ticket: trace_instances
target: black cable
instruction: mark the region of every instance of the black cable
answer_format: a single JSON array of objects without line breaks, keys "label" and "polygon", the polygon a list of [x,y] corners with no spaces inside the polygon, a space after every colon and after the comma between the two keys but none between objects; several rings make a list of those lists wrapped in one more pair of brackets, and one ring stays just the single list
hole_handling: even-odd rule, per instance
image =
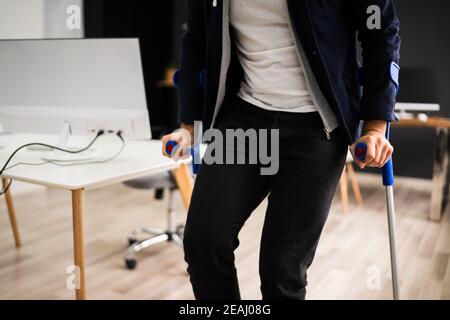
[{"label": "black cable", "polygon": [[[23,165],[32,166],[38,166],[43,165],[48,163],[48,161],[44,161],[46,162],[36,163],[34,163],[20,162],[10,166],[6,168],[5,167],[5,171],[9,170],[15,167]],[[10,180],[8,185],[0,192],[0,196],[6,193],[9,189],[13,181],[14,180]]]},{"label": "black cable", "polygon": [[107,163],[115,159],[122,153],[124,149],[126,144],[124,139],[122,136],[121,131],[116,134],[118,136],[122,143],[120,148],[115,154],[108,158],[102,160],[88,161],[81,162],[81,161],[76,162],[72,163],[65,163],[58,161],[53,160],[49,160],[46,162],[56,166],[63,167],[77,166],[91,164]]},{"label": "black cable", "polygon": [[[121,132],[119,131],[116,135],[118,136],[122,143],[121,147],[118,152],[117,152],[112,156],[106,159],[102,160],[71,163],[69,164],[58,163],[58,161],[47,161],[39,163],[34,163],[20,162],[5,168],[4,167],[4,171],[8,170],[21,165],[37,166],[46,164],[50,163],[56,166],[64,167],[84,165],[87,164],[106,163],[111,161],[115,159],[122,153],[124,149],[126,144]],[[7,192],[12,184],[12,180],[10,180],[8,185],[4,189],[4,190],[0,192],[0,196]],[[96,139],[95,139],[89,144],[92,146]],[[81,151],[74,151],[71,153],[78,153]],[[64,149],[58,148],[62,151]],[[101,134],[96,137],[97,139]],[[52,147],[51,145],[47,147]]]},{"label": "black cable", "polygon": [[10,166],[5,168],[5,171],[7,171],[16,167],[21,166],[37,166],[44,165],[48,163],[48,161],[43,161],[45,162],[36,163],[22,162],[16,163]]},{"label": "black cable", "polygon": [[5,187],[4,188],[0,193],[0,196],[6,193],[9,189],[12,184],[12,180],[9,180],[9,182],[7,186]]},{"label": "black cable", "polygon": [[[16,154],[21,150],[28,147],[33,146],[39,146],[56,150],[63,152],[72,154],[76,154],[81,153],[91,148],[93,144],[97,141],[100,136],[104,135],[104,130],[100,130],[89,144],[85,147],[81,149],[77,150],[71,150],[58,147],[43,143],[29,143],[21,146],[14,151],[7,160],[6,162],[0,171],[0,175],[1,177],[6,169],[7,169],[8,165]],[[10,181],[10,183],[0,191],[0,196],[6,193],[10,187],[12,183],[12,181]],[[122,133],[119,132],[118,135]]]},{"label": "black cable", "polygon": [[29,143],[21,146],[14,151],[8,159],[0,171],[0,175],[2,175],[9,163],[16,154],[21,150],[28,147],[34,146],[38,146],[46,148],[48,148],[72,154],[76,154],[81,153],[91,148],[93,144],[97,141],[100,136],[104,134],[104,130],[100,130],[97,134],[93,140],[85,147],[81,149],[77,150],[71,150],[58,147],[43,143]]}]

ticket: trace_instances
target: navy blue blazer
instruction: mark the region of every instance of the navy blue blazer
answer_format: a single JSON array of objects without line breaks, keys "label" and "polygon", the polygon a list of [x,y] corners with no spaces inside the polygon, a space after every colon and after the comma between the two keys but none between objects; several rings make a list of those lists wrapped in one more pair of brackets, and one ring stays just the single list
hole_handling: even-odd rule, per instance
[{"label": "navy blue blazer", "polygon": [[[392,62],[399,62],[400,39],[399,34],[399,22],[392,0],[287,0],[292,24],[294,31],[299,38],[320,88],[336,116],[349,144],[353,143],[357,136],[360,120],[377,120],[396,121],[394,113],[396,86],[392,80],[390,71]],[[179,94],[180,102],[180,122],[191,123],[197,120],[203,121],[203,127],[208,129],[211,125],[217,101],[222,62],[223,0],[187,0],[187,28],[182,41]],[[243,74],[234,49],[232,51],[231,60],[226,79],[226,95],[235,94],[239,89]],[[372,14],[367,8],[372,5],[377,5],[381,10],[381,28],[370,30],[367,26],[367,21]],[[363,91],[355,76],[359,67],[356,46],[357,35],[361,43],[363,62],[362,81]],[[203,85],[199,79],[204,75]]]}]

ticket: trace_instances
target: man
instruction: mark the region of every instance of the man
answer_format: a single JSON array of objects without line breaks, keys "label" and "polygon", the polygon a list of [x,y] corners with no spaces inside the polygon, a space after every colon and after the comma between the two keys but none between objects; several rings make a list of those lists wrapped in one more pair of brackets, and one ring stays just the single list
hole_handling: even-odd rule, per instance
[{"label": "man", "polygon": [[[391,157],[393,149],[385,137],[386,124],[395,120],[394,109],[397,79],[393,70],[399,59],[399,23],[392,0],[187,0],[187,29],[183,39],[181,69],[180,99],[182,127],[193,135],[193,121],[201,120],[205,128],[214,127],[223,132],[227,129],[256,129],[279,130],[279,171],[271,176],[260,175],[261,164],[203,164],[196,180],[185,231],[185,256],[196,299],[240,299],[233,252],[239,246],[238,233],[254,209],[269,195],[260,249],[260,274],[263,299],[305,299],[307,283],[307,270],[311,263],[343,168],[349,145],[364,141],[369,146],[366,161],[356,163],[361,167],[382,167]],[[179,132],[163,138],[163,144],[175,139],[182,147],[179,152],[185,153],[190,138]],[[364,89],[358,84],[357,75],[359,69],[356,46],[357,32],[362,46],[363,66],[360,78]],[[206,73],[204,87],[198,81],[203,69]],[[361,119],[363,123],[361,138],[356,138]]]}]

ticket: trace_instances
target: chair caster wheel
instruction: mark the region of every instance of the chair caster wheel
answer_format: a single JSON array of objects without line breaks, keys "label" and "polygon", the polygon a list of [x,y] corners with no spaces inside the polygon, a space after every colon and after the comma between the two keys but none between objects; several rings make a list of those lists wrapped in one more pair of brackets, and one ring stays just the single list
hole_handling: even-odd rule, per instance
[{"label": "chair caster wheel", "polygon": [[134,270],[136,268],[137,262],[135,259],[125,259],[125,262],[127,269],[132,270]]},{"label": "chair caster wheel", "polygon": [[133,238],[129,238],[128,241],[128,245],[131,246],[138,242],[139,241]]}]

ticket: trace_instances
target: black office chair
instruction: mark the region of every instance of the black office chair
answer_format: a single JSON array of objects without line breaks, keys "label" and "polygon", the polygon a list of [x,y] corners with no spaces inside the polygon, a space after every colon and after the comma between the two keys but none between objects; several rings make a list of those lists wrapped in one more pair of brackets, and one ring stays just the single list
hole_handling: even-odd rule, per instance
[{"label": "black office chair", "polygon": [[[174,207],[173,192],[178,189],[175,180],[171,173],[169,172],[159,175],[154,175],[144,178],[129,181],[124,184],[132,188],[144,190],[155,190],[155,199],[163,199],[166,193],[168,198],[167,223],[167,228],[165,229],[150,227],[143,227],[133,230],[128,236],[128,240],[129,246],[126,253],[125,262],[127,268],[131,270],[136,268],[137,263],[136,254],[147,248],[166,241],[172,242],[182,248],[183,246],[182,236],[183,236],[184,225],[177,225],[177,214]],[[143,234],[147,236],[142,238]]]}]

